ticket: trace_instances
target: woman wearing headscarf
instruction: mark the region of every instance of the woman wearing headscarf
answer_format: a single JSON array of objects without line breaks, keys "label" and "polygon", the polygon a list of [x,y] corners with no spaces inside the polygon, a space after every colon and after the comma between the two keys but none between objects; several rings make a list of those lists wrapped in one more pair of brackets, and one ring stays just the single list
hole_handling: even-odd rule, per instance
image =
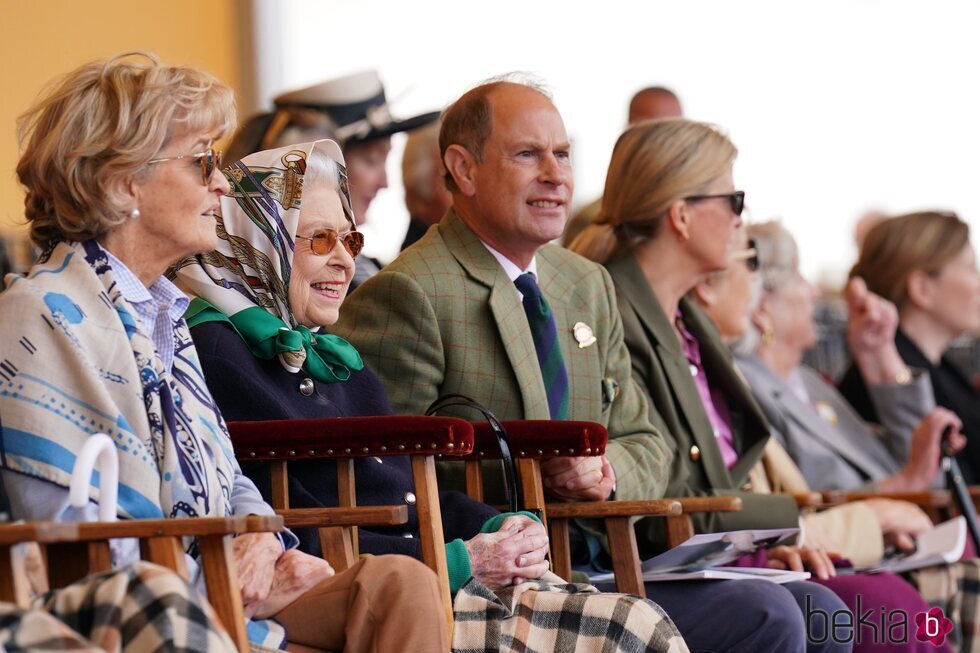
[{"label": "woman wearing headscarf", "polygon": [[[622,134],[612,154],[600,216],[572,245],[572,249],[606,266],[614,282],[635,378],[649,395],[651,420],[673,441],[675,456],[667,496],[739,495],[744,510],[694,521],[697,532],[750,528],[785,528],[799,525],[799,512],[792,497],[754,494],[746,484],[748,471],[756,464],[769,438],[768,423],[734,368],[731,357],[708,319],[686,295],[704,276],[725,268],[731,259],[744,205],[744,192],[734,190],[732,169],[737,150],[727,137],[710,125],[682,119],[665,119],[635,125]],[[820,581],[785,584],[803,610],[808,613],[806,596],[835,590],[853,611],[859,595],[888,609],[924,610],[925,605],[908,584],[895,576],[837,578],[831,558],[817,547],[783,546],[768,551],[769,564],[800,569],[807,567]],[[857,642],[856,650],[897,650],[865,640]],[[662,534],[649,527],[640,533],[655,543],[662,542]]]},{"label": "woman wearing headscarf", "polygon": [[[13,277],[0,297],[1,353],[4,390],[0,395],[3,453],[0,468],[13,517],[36,520],[95,520],[101,493],[93,483],[86,508],[71,508],[67,495],[74,460],[92,433],[104,432],[114,441],[119,457],[118,517],[125,519],[197,517],[273,513],[250,481],[239,471],[222,417],[207,389],[183,314],[188,299],[162,275],[177,259],[215,247],[215,218],[220,198],[229,190],[213,143],[234,129],[233,93],[211,76],[193,68],[164,66],[151,55],[121,56],[84,65],[65,76],[21,118],[20,135],[24,149],[16,172],[27,191],[26,214],[34,244],[45,252],[25,277]],[[438,622],[442,613],[434,575],[414,560],[394,556],[362,563],[337,576],[326,562],[295,550],[296,538],[289,532],[243,534],[232,541],[251,642],[258,646],[302,645],[360,652],[386,643],[404,650],[433,651],[448,648]],[[400,618],[409,604],[432,612],[435,627]],[[124,564],[138,557],[133,542],[114,543],[114,563]],[[196,542],[187,540],[187,565],[193,579],[199,577]]]},{"label": "woman wearing headscarf", "polygon": [[[970,241],[969,226],[952,212],[920,212],[883,220],[870,230],[863,242],[858,260],[851,271],[851,277],[860,277],[871,291],[897,307],[898,327],[894,332],[894,345],[900,358],[898,371],[881,381],[870,377],[864,367],[853,363],[839,383],[840,391],[865,421],[888,425],[888,409],[877,399],[875,386],[879,384],[908,384],[916,369],[927,373],[936,404],[954,412],[962,422],[967,445],[957,456],[967,484],[980,483],[980,395],[975,384],[946,353],[954,339],[964,334],[975,333],[980,329],[980,282],[975,253]],[[915,417],[923,417],[932,404],[923,407]]]},{"label": "woman wearing headscarf", "polygon": [[[252,154],[225,169],[233,190],[222,202],[217,249],[180,262],[178,280],[197,296],[187,312],[204,370],[223,414],[234,421],[381,415],[392,413],[383,386],[349,343],[326,330],[336,321],[354,271],[354,259],[364,240],[355,225],[342,155],[334,141],[315,141]],[[548,538],[538,519],[529,513],[503,514],[458,492],[440,493],[450,581],[457,618],[453,647],[468,650],[511,650],[510,638],[536,649],[552,646],[555,624],[547,617],[571,609],[570,600],[589,617],[564,621],[568,646],[610,646],[612,650],[687,650],[672,623],[654,603],[623,595],[596,594],[592,588],[576,588],[547,573]],[[397,552],[420,557],[410,463],[403,457],[359,459],[355,462],[359,505],[408,503],[410,521],[400,528],[358,528],[360,552],[378,554]],[[311,461],[291,464],[290,505],[297,508],[338,504],[334,466]],[[268,488],[268,470],[261,466],[249,470],[261,487]],[[302,544],[309,551],[319,551],[313,532]],[[618,617],[601,611],[617,602],[624,609]],[[588,642],[591,623],[607,634]]]}]

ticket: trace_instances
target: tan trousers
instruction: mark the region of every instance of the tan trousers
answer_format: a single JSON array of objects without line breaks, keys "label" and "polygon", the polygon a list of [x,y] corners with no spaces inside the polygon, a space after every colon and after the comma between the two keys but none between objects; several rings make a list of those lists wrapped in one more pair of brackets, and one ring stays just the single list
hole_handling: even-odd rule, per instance
[{"label": "tan trousers", "polygon": [[322,582],[273,617],[286,628],[289,643],[308,647],[352,653],[384,653],[395,651],[406,653],[448,653],[447,629],[436,575],[427,567],[415,559],[398,554],[363,558],[350,568]]}]

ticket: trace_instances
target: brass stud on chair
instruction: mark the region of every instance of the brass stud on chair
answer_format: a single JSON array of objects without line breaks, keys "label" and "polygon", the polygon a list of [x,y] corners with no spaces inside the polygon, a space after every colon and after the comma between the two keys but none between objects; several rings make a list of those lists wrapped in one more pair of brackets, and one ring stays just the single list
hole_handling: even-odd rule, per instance
[{"label": "brass stud on chair", "polygon": [[294,450],[289,450],[288,455],[290,456],[294,456],[296,455],[296,451]]},{"label": "brass stud on chair", "polygon": [[382,452],[386,452],[387,451],[387,447],[383,445],[380,447],[380,451]]},{"label": "brass stud on chair", "polygon": [[537,451],[537,455],[541,456],[542,454],[543,456],[543,450],[539,449]]},{"label": "brass stud on chair", "polygon": [[369,453],[369,448],[367,447],[363,447],[362,450],[363,453]]},{"label": "brass stud on chair", "polygon": [[454,443],[449,443],[448,442],[447,447],[449,450],[453,450],[455,446]]},{"label": "brass stud on chair", "polygon": [[570,455],[574,455],[575,453],[575,449],[573,448],[569,448],[569,453]]},{"label": "brass stud on chair", "polygon": [[560,451],[559,449],[555,449],[554,452],[555,456],[560,455]]},{"label": "brass stud on chair", "polygon": [[344,451],[345,454],[349,454],[351,453],[351,449],[349,448],[345,448]]},{"label": "brass stud on chair", "polygon": [[334,450],[332,449],[327,449],[327,454],[328,456],[332,456],[334,454]]},{"label": "brass stud on chair", "polygon": [[315,455],[315,450],[311,450],[313,449],[310,450],[306,453],[311,456]]},{"label": "brass stud on chair", "polygon": [[269,453],[270,456],[275,456],[276,454],[276,452],[272,450],[270,450]]},{"label": "brass stud on chair", "polygon": [[590,448],[586,448],[585,450],[585,454],[589,455],[592,453],[592,449]]},{"label": "brass stud on chair", "polygon": [[256,452],[252,451],[251,451],[247,454],[251,457],[255,457],[256,456]]},{"label": "brass stud on chair", "polygon": [[405,445],[398,445],[398,450],[400,451],[404,451],[405,449]]},{"label": "brass stud on chair", "polygon": [[435,450],[438,449],[438,444],[436,443],[432,443],[431,445],[431,449]]}]

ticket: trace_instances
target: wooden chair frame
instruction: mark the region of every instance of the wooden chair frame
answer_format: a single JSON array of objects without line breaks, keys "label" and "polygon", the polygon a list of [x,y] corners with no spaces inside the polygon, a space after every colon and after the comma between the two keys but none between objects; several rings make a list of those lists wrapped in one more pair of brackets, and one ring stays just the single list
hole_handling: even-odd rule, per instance
[{"label": "wooden chair frame", "polygon": [[182,537],[189,536],[197,537],[202,569],[210,603],[238,649],[244,653],[249,651],[241,593],[229,535],[259,532],[277,532],[283,528],[283,518],[276,516],[241,516],[220,518],[183,518],[110,522],[31,522],[0,525],[0,600],[27,607],[31,595],[18,544],[36,542],[43,547],[46,560],[46,576],[51,588],[60,588],[94,573],[109,571],[111,567],[109,540],[119,538],[138,538],[142,559],[165,567],[188,579]]},{"label": "wooden chair frame", "polygon": [[[439,576],[444,608],[452,642],[453,612],[435,465],[436,456],[466,455],[473,450],[473,429],[469,422],[457,418],[382,416],[255,422],[232,422],[228,424],[237,459],[271,462],[273,508],[283,516],[288,527],[318,527],[324,556],[338,571],[346,569],[356,560],[358,553],[357,526],[402,524],[408,520],[406,506],[357,507],[354,458],[405,455],[410,456],[423,562]],[[324,509],[290,509],[288,492],[288,464],[291,460],[331,459],[336,461],[339,507]]]}]

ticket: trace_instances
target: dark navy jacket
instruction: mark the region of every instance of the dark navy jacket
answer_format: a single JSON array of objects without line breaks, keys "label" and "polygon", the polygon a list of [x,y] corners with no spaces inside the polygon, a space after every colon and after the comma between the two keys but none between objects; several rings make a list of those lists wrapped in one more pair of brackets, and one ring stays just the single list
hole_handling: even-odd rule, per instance
[{"label": "dark navy jacket", "polygon": [[[210,322],[198,325],[191,330],[208,386],[225,419],[233,421],[386,415],[392,413],[384,388],[374,373],[368,369],[352,373],[349,381],[336,383],[315,382],[314,392],[307,397],[300,392],[300,383],[309,376],[302,371],[297,374],[288,373],[276,359],[264,361],[253,356],[233,328],[228,323]],[[410,464],[408,457],[356,458],[357,504],[362,505],[391,505],[408,504],[409,520],[407,524],[391,528],[358,528],[360,552],[376,554],[397,553],[421,558]],[[291,508],[337,506],[336,466],[332,461],[298,461],[289,465]],[[446,542],[460,537],[465,540],[475,536],[485,521],[497,513],[494,509],[459,492],[442,492],[440,498]],[[242,462],[243,471],[254,481],[266,499],[271,499],[269,465]],[[296,530],[301,550],[320,556],[318,536],[314,529]]]}]

